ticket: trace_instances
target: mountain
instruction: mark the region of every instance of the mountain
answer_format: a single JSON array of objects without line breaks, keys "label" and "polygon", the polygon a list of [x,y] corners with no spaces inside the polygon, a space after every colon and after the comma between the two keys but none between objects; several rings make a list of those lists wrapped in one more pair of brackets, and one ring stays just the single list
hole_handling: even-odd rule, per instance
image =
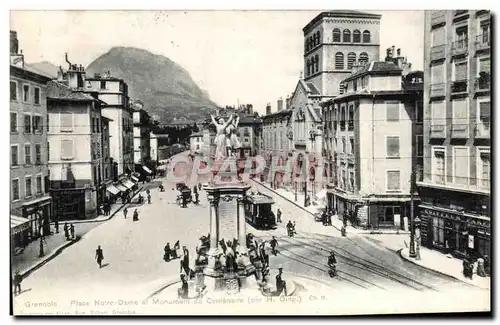
[{"label": "mountain", "polygon": [[57,77],[57,72],[59,69],[57,66],[47,61],[43,61],[41,62],[26,64],[27,66],[36,72],[38,72],[49,76],[54,78]]},{"label": "mountain", "polygon": [[161,123],[169,122],[175,118],[184,117],[194,121],[211,112],[218,106],[209,99],[207,92],[201,89],[192,79],[188,72],[182,67],[165,56],[157,55],[145,50],[131,47],[113,47],[106,53],[94,60],[87,68],[87,76],[92,77],[96,72],[101,74],[110,70],[111,76],[123,79],[128,83],[130,99],[139,99],[143,101],[145,109]]}]

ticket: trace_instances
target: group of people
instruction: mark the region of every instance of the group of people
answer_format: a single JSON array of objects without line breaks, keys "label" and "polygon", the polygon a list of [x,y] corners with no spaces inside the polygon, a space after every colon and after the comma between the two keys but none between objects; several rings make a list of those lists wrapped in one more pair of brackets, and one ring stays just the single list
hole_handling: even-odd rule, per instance
[{"label": "group of people", "polygon": [[[133,221],[138,221],[139,219],[139,213],[137,209],[135,209],[133,213]],[[124,216],[124,220],[125,219],[127,218],[128,210],[127,208],[124,208],[123,212]]]},{"label": "group of people", "polygon": [[164,248],[164,255],[163,257],[164,261],[168,262],[172,259],[174,259],[178,258],[177,251],[178,250],[180,249],[180,242],[181,241],[177,240],[174,245],[172,249],[170,246],[170,242],[169,244],[168,242]]},{"label": "group of people", "polygon": [[291,220],[289,220],[286,226],[287,230],[287,233],[289,237],[293,237],[297,232],[296,231],[296,223],[294,220],[293,224]]},{"label": "group of people", "polygon": [[481,277],[485,277],[490,275],[491,262],[488,255],[484,255],[479,257],[475,260],[469,256],[464,259],[462,264],[463,266],[463,274],[465,278],[473,279],[474,269],[476,263],[476,274]]},{"label": "group of people", "polygon": [[[75,239],[75,229],[74,224],[71,224],[65,223],[63,227],[64,233],[66,240],[70,240]],[[59,233],[59,225],[58,221],[55,221],[55,225],[56,233]]]}]

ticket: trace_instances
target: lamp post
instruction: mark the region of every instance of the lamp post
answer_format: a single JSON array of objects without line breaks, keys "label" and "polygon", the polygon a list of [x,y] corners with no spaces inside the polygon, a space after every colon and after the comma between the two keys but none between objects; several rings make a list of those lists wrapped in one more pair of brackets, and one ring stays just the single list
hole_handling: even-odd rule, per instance
[{"label": "lamp post", "polygon": [[419,217],[417,216],[414,221],[416,229],[415,230],[416,250],[415,254],[415,258],[418,260],[420,260],[420,244],[421,236],[420,227],[421,221]]},{"label": "lamp post", "polygon": [[44,231],[42,227],[40,229],[40,235],[39,252],[39,257],[43,257],[45,255],[44,250],[44,243],[43,245],[44,237]]},{"label": "lamp post", "polygon": [[414,258],[418,257],[417,256],[415,250],[415,230],[414,209],[414,178],[415,176],[413,170],[411,174],[410,195],[410,242],[409,257]]},{"label": "lamp post", "polygon": [[297,200],[297,191],[298,183],[296,179],[295,178],[294,184],[295,182],[295,203]]}]

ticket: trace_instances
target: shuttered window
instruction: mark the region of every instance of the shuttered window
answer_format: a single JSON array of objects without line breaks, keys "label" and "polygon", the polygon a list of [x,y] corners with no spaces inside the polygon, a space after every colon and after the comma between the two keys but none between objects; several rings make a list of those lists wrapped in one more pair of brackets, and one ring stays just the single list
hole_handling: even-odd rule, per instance
[{"label": "shuttered window", "polygon": [[351,41],[351,34],[350,30],[347,29],[343,31],[343,42],[345,42],[350,43]]},{"label": "shuttered window", "polygon": [[436,150],[434,151],[433,162],[433,177],[434,181],[438,184],[444,184],[445,178],[445,171],[444,167],[445,155],[444,151],[440,150]]},{"label": "shuttered window", "polygon": [[469,152],[468,148],[459,147],[455,147],[453,151],[454,153],[454,183],[464,185],[468,184],[469,168]]},{"label": "shuttered window", "polygon": [[352,52],[348,54],[347,59],[347,69],[351,70],[356,60],[356,54]]},{"label": "shuttered window", "polygon": [[445,71],[444,69],[445,65],[441,63],[442,64],[439,64],[431,66],[431,84],[440,84],[444,83],[445,77]]},{"label": "shuttered window", "polygon": [[73,130],[73,115],[72,113],[62,112],[60,114],[60,131],[65,132],[72,132]]},{"label": "shuttered window", "polygon": [[61,159],[73,159],[74,157],[74,151],[73,144],[74,146],[73,140],[69,139],[62,139],[61,142]]},{"label": "shuttered window", "polygon": [[490,154],[488,153],[482,153],[480,154],[481,164],[481,175],[480,173],[481,180],[480,184],[481,183],[483,187],[488,187],[490,183],[491,171],[490,158]]},{"label": "shuttered window", "polygon": [[442,125],[446,124],[445,121],[446,113],[445,102],[443,101],[433,101],[431,104],[431,113],[432,119],[431,124],[434,125]]},{"label": "shuttered window", "polygon": [[486,57],[484,58],[480,58],[479,61],[479,72],[483,72],[490,73],[491,71],[490,61],[490,57]]},{"label": "shuttered window", "polygon": [[360,64],[364,64],[368,63],[369,57],[368,59],[368,54],[366,52],[362,52],[359,57],[359,62]]},{"label": "shuttered window", "polygon": [[400,171],[387,171],[387,190],[390,191],[396,191],[400,190]]},{"label": "shuttered window", "polygon": [[395,136],[394,136],[387,137],[386,142],[387,157],[390,158],[396,158],[400,157],[400,148],[399,137]]},{"label": "shuttered window", "polygon": [[453,80],[458,81],[467,80],[467,63],[466,61],[464,62],[459,62],[455,63],[455,79]]},{"label": "shuttered window", "polygon": [[335,69],[338,70],[344,70],[344,57],[343,53],[339,52],[335,54]]},{"label": "shuttered window", "polygon": [[467,99],[458,99],[452,101],[453,119],[453,124],[468,124],[468,114],[467,103]]},{"label": "shuttered window", "polygon": [[353,33],[353,42],[356,43],[360,43],[361,41],[361,32],[358,30],[354,30]]},{"label": "shuttered window", "polygon": [[333,30],[333,42],[341,42],[341,33],[340,29],[337,29],[337,28]]},{"label": "shuttered window", "polygon": [[479,105],[479,114],[480,120],[484,123],[489,123],[491,114],[490,111],[490,102],[488,101],[486,102],[480,102]]},{"label": "shuttered window", "polygon": [[399,103],[386,103],[386,113],[387,121],[399,121],[400,117],[399,107]]},{"label": "shuttered window", "polygon": [[437,46],[445,44],[445,29],[444,27],[440,27],[432,30],[432,46]]}]

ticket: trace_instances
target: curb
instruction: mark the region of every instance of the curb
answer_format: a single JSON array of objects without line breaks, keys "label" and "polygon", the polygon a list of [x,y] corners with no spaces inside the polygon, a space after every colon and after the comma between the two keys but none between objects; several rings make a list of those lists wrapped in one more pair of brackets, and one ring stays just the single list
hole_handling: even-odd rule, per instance
[{"label": "curb", "polygon": [[434,272],[443,276],[451,278],[474,287],[484,290],[489,290],[487,289],[482,287],[463,280],[459,278],[449,274],[430,268],[417,263],[409,258],[406,258],[402,253],[403,248],[397,250],[398,255],[404,260],[430,271]]},{"label": "curb", "polygon": [[156,290],[145,299],[150,299],[154,297],[155,296],[160,293],[168,287],[169,287],[177,283],[179,283],[182,281],[180,280],[171,280],[158,289]]},{"label": "curb", "polygon": [[57,249],[34,265],[30,267],[29,267],[21,273],[23,280],[27,277],[32,273],[53,259],[57,256],[62,253],[63,250],[70,246],[71,246],[79,241],[82,237],[80,236],[78,237],[77,237],[73,240],[66,243],[58,247]]}]

